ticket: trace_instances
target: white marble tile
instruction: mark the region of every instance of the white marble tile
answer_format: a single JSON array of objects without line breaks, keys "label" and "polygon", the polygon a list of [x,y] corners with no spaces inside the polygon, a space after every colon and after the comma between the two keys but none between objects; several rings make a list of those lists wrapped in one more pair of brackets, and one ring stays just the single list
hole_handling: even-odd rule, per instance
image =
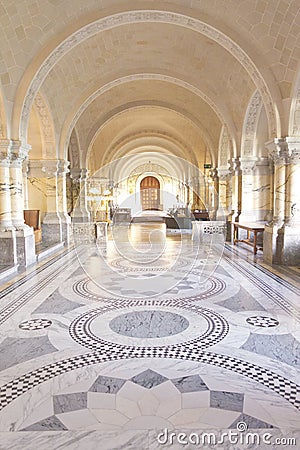
[{"label": "white marble tile", "polygon": [[97,418],[93,415],[92,411],[86,409],[82,409],[84,410],[73,411],[60,414],[56,414],[56,417],[70,430],[76,430],[85,429],[86,426],[92,426],[97,424]]},{"label": "white marble tile", "polygon": [[96,392],[88,392],[87,395],[87,407],[90,409],[115,409],[116,407],[116,395]]}]

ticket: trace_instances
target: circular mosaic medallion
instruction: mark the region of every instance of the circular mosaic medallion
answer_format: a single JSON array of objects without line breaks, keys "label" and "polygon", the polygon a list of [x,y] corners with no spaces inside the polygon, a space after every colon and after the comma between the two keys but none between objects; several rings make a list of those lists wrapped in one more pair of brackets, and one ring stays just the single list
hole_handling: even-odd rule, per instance
[{"label": "circular mosaic medallion", "polygon": [[32,320],[25,321],[19,324],[19,328],[23,330],[27,330],[30,331],[43,329],[49,327],[52,323],[52,321],[47,319],[30,319]]},{"label": "circular mosaic medallion", "polygon": [[[180,298],[184,299],[187,298],[191,301],[196,300],[205,299],[221,293],[225,290],[226,284],[222,279],[215,276],[216,275],[209,277],[204,283],[199,284],[198,280],[199,276],[196,272],[191,272],[190,279],[181,281],[179,276],[178,283],[171,289],[164,294],[159,298],[165,297]],[[72,287],[73,291],[82,297],[95,300],[106,301],[114,301],[115,297],[108,297],[104,291],[103,294],[97,293],[98,286],[94,284],[92,280],[85,278],[74,283]],[[134,290],[127,289],[127,291],[117,278],[116,280],[112,278],[107,282],[116,286],[119,285],[119,297],[121,297],[125,292],[126,296],[131,294],[132,298],[126,300],[128,305],[136,304],[140,303],[140,299],[134,298],[135,292]],[[152,278],[151,273],[146,273],[139,275],[143,278]],[[157,293],[154,291],[148,292],[148,297],[154,297]],[[126,304],[123,298],[124,305]],[[138,276],[136,273],[134,276]],[[152,281],[155,283],[155,279]]]},{"label": "circular mosaic medallion", "polygon": [[253,316],[246,319],[246,322],[254,326],[263,327],[267,328],[268,327],[274,327],[279,325],[279,321],[276,319],[271,317],[263,316]]},{"label": "circular mosaic medallion", "polygon": [[[118,314],[110,320],[108,328],[118,335],[128,336],[129,340],[135,338],[148,340],[150,348],[160,344],[159,340],[150,343],[152,337],[167,339],[175,335],[174,329],[177,335],[181,336],[188,332],[190,328],[189,320],[179,314],[172,313],[164,310],[160,310],[159,306],[154,309],[130,311],[125,314]],[[106,305],[101,307],[87,312],[78,317],[70,324],[69,331],[71,337],[78,343],[89,349],[96,350],[106,350],[120,348],[118,350],[134,348],[132,345],[123,345],[121,338],[115,342],[112,337],[105,334],[106,319],[100,317],[105,314],[109,316],[114,312],[119,311],[116,305]],[[193,325],[194,330],[192,335],[182,342],[196,343],[198,348],[206,348],[219,342],[227,335],[229,328],[228,322],[219,314],[215,312],[197,305],[193,305],[189,307],[185,306],[177,309],[188,315],[189,311],[195,315],[198,326]],[[139,318],[145,319],[147,316],[148,323],[151,327],[151,313],[155,318],[154,324],[160,322],[160,326],[158,329],[149,331],[149,327],[143,327],[141,323],[138,323]],[[163,319],[172,321],[167,325],[163,327]],[[126,322],[126,317],[130,317],[130,322]],[[160,307],[165,307],[162,301]],[[136,340],[134,346],[139,345]],[[177,323],[173,323],[175,318]]]},{"label": "circular mosaic medallion", "polygon": [[183,316],[169,312],[163,311],[158,311],[149,310],[145,311],[136,311],[118,316],[110,321],[109,325],[112,330],[117,333],[126,336],[144,338],[158,338],[177,334],[185,330],[189,325],[188,320]]}]

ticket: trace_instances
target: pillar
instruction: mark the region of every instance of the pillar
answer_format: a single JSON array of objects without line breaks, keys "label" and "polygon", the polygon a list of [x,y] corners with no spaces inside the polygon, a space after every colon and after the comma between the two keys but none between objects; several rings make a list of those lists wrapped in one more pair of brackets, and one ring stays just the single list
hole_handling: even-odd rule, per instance
[{"label": "pillar", "polygon": [[242,175],[241,186],[241,213],[239,217],[239,221],[247,223],[255,221],[255,216],[254,207],[255,209],[253,194],[254,173],[254,169],[257,158],[248,157],[248,158],[242,157],[244,158],[240,158],[240,166]]},{"label": "pillar", "polygon": [[87,183],[88,173],[87,169],[74,168],[70,170],[70,175],[72,179],[73,187],[73,210],[71,214],[72,221],[77,223],[90,222],[90,213],[87,208]]},{"label": "pillar", "polygon": [[300,162],[300,139],[288,137],[275,139],[274,144],[275,149],[270,153],[270,157],[274,160],[274,213],[273,220],[266,226],[264,236],[264,260],[269,263],[288,265],[296,265],[300,264],[300,196],[299,192]]},{"label": "pillar", "polygon": [[16,231],[17,263],[21,266],[30,266],[36,262],[35,243],[34,232],[33,228],[25,224],[24,219],[24,207],[23,184],[23,163],[28,157],[28,153],[31,147],[28,145],[18,140],[10,140],[10,156],[11,160],[10,167],[10,185],[11,207],[11,213],[12,223]]},{"label": "pillar", "polygon": [[272,220],[273,214],[273,193],[273,164],[270,159],[265,157],[266,158],[260,158],[256,161],[254,169],[253,184],[253,213],[255,221],[268,221]]},{"label": "pillar", "polygon": [[62,240],[68,245],[70,241],[71,223],[71,219],[68,213],[67,206],[67,193],[66,176],[69,171],[68,167],[70,162],[64,160],[60,160],[58,167],[58,210],[61,222],[61,226]]},{"label": "pillar", "polygon": [[61,220],[59,212],[58,191],[58,177],[60,162],[59,160],[42,160],[42,170],[46,176],[46,200],[47,204],[46,209],[46,213],[42,225],[42,231],[43,243],[50,245],[62,242],[62,237]]},{"label": "pillar", "polygon": [[242,176],[240,161],[238,158],[233,158],[232,161],[232,220],[233,222],[237,222],[239,221],[239,217],[241,213],[241,208],[242,186],[242,181],[241,174]]},{"label": "pillar", "polygon": [[0,244],[1,248],[0,257],[0,266],[13,266],[17,264],[16,239],[15,230],[12,224],[11,211],[10,184],[10,157],[9,140],[5,139],[1,139],[0,142],[0,215]]},{"label": "pillar", "polygon": [[224,167],[220,167],[216,170],[218,171],[219,187],[219,201],[217,215],[217,220],[226,220],[226,240],[230,240],[231,236],[231,223],[233,211],[232,208],[232,176],[231,169]]}]

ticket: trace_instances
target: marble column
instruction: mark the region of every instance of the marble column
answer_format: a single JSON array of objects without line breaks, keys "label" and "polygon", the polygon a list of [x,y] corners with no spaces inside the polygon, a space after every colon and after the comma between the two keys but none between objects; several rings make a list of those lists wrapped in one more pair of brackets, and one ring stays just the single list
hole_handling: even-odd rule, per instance
[{"label": "marble column", "polygon": [[11,213],[12,223],[16,231],[17,261],[20,266],[30,266],[36,262],[35,243],[34,232],[33,228],[25,224],[24,219],[24,207],[23,184],[23,162],[27,159],[30,146],[18,140],[10,140],[10,155],[11,159],[10,170],[10,185],[11,207]]},{"label": "marble column", "polygon": [[226,240],[230,240],[231,236],[231,224],[233,211],[232,208],[232,177],[231,170],[227,167],[220,167],[216,170],[218,171],[219,187],[219,201],[217,215],[217,220],[226,220],[226,225],[227,223],[226,230],[227,230],[226,235]]},{"label": "marble column", "polygon": [[242,175],[241,169],[240,162],[239,158],[233,158],[232,161],[232,212],[233,210],[232,217],[232,222],[237,222],[239,221],[239,217],[241,213],[241,208],[242,186],[242,179],[241,175]]},{"label": "marble column", "polygon": [[283,246],[281,254],[281,263],[287,265],[300,265],[300,139],[298,138],[287,137],[286,141],[288,149],[288,154],[286,158],[286,171],[285,194],[284,224],[283,229]]},{"label": "marble column", "polygon": [[28,172],[29,168],[28,159],[25,159],[22,166],[23,185],[23,190],[24,208],[25,210],[28,209],[29,200],[28,197]]},{"label": "marble column", "polygon": [[61,221],[61,225],[62,239],[68,245],[70,241],[71,223],[71,218],[68,213],[67,206],[67,195],[66,176],[69,171],[68,167],[70,162],[64,160],[60,160],[58,170],[58,210],[60,217]]},{"label": "marble column", "polygon": [[241,213],[239,217],[239,222],[249,223],[253,222],[257,219],[255,217],[253,192],[254,174],[254,169],[257,158],[251,157],[241,157],[240,160],[242,176],[241,207]]},{"label": "marble column", "polygon": [[42,163],[43,165],[42,170],[46,175],[46,190],[47,208],[45,216],[43,220],[42,227],[42,232],[43,242],[47,245],[51,245],[62,242],[62,235],[61,218],[59,213],[58,190],[58,174],[59,170],[60,162],[59,160],[43,160]]},{"label": "marble column", "polygon": [[272,161],[268,158],[260,158],[255,162],[253,181],[253,212],[255,221],[268,221],[272,220],[273,214],[273,195],[270,194],[274,192],[271,188],[273,184],[273,165]]},{"label": "marble column", "polygon": [[212,169],[211,168],[210,174],[211,184],[209,185],[210,199],[211,220],[216,220],[217,213],[219,204],[219,182],[218,173],[216,168]]},{"label": "marble column", "polygon": [[14,266],[17,262],[16,241],[15,230],[12,224],[10,190],[10,176],[9,172],[10,164],[10,157],[9,140],[5,139],[1,139],[0,142],[0,244],[1,248],[0,257],[0,266]]},{"label": "marble column", "polygon": [[90,213],[87,207],[87,185],[88,173],[87,169],[74,168],[70,170],[70,175],[72,179],[73,187],[73,210],[71,214],[72,222],[79,223],[90,222]]},{"label": "marble column", "polygon": [[266,262],[277,264],[292,265],[296,265],[300,264],[300,199],[299,188],[300,166],[300,139],[288,137],[275,139],[274,144],[275,149],[270,152],[270,156],[274,161],[274,216],[272,221],[266,226],[264,236],[264,258]]}]

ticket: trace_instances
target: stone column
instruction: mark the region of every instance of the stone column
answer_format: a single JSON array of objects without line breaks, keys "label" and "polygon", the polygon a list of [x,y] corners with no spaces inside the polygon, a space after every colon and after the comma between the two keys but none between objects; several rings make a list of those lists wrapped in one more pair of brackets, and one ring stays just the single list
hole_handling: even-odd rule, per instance
[{"label": "stone column", "polygon": [[232,212],[233,214],[232,207],[232,179],[231,170],[226,167],[218,167],[219,189],[219,202],[217,214],[217,220],[226,220],[226,240],[230,240],[231,236],[231,228]]},{"label": "stone column", "polygon": [[217,213],[219,204],[219,182],[218,173],[216,168],[210,170],[210,178],[212,182],[209,187],[210,198],[211,220],[216,220]]},{"label": "stone column", "polygon": [[253,192],[254,172],[254,168],[257,158],[244,157],[240,159],[242,175],[242,185],[241,198],[242,196],[241,213],[238,220],[241,222],[254,222],[255,220],[254,203]]},{"label": "stone column", "polygon": [[66,175],[69,171],[68,167],[70,162],[64,160],[60,160],[58,170],[58,209],[61,222],[62,240],[67,244],[69,244],[70,240],[71,222],[71,218],[67,211],[67,192],[66,179]]},{"label": "stone column", "polygon": [[300,265],[300,139],[298,138],[287,137],[286,141],[288,149],[288,154],[286,158],[286,170],[285,193],[284,223],[282,232],[283,234],[283,247],[281,253],[281,264],[290,265]]},{"label": "stone column", "polygon": [[256,162],[254,167],[253,188],[253,212],[255,221],[268,221],[272,220],[273,214],[273,205],[271,201],[271,188],[273,180],[273,166],[271,160],[268,158],[259,158]]},{"label": "stone column", "polygon": [[70,170],[70,175],[72,179],[73,185],[73,210],[71,214],[72,220],[73,222],[77,223],[90,222],[90,213],[87,208],[87,183],[88,173],[87,169],[81,169],[75,168]]},{"label": "stone column", "polygon": [[240,160],[237,158],[233,158],[232,161],[232,212],[233,210],[232,217],[232,222],[237,222],[239,221],[239,217],[241,213],[241,200],[242,192],[241,173],[242,175],[240,164]]},{"label": "stone column", "polygon": [[15,227],[16,231],[17,261],[20,266],[30,266],[36,262],[35,243],[34,232],[33,228],[25,224],[24,219],[24,208],[23,185],[23,162],[27,159],[30,146],[18,140],[11,140],[10,143],[11,154],[10,175],[11,207],[11,214],[13,226]]},{"label": "stone column", "polygon": [[1,139],[0,142],[0,244],[1,248],[0,257],[0,265],[5,266],[13,266],[17,264],[16,238],[15,234],[15,230],[12,224],[11,211],[10,186],[10,176],[9,172],[10,164],[10,152],[9,145],[10,141],[6,139]]},{"label": "stone column", "polygon": [[62,242],[61,218],[60,218],[58,202],[58,177],[59,167],[60,163],[59,160],[43,160],[42,163],[43,165],[42,170],[46,175],[46,189],[47,209],[42,225],[42,229],[43,243],[50,245],[56,244]]},{"label": "stone column", "polygon": [[28,159],[25,159],[22,166],[23,185],[23,189],[24,205],[24,209],[28,209],[28,172],[29,168],[28,163]]},{"label": "stone column", "polygon": [[266,262],[277,264],[292,265],[296,265],[300,264],[300,206],[299,182],[300,172],[300,140],[296,138],[275,138],[274,145],[275,149],[270,153],[270,157],[274,160],[274,216],[272,221],[266,226],[264,236],[264,258]]}]

